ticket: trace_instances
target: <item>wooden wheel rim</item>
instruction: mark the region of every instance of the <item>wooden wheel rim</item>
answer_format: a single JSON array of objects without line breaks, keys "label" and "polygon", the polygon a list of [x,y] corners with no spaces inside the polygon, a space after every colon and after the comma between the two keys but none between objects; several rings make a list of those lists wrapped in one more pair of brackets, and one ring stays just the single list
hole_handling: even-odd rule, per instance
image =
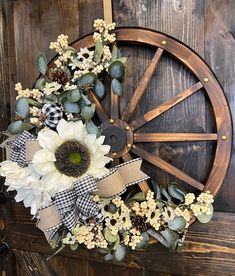
[{"label": "wooden wheel rim", "polygon": [[[155,47],[158,49],[159,59],[161,55],[160,51],[166,51],[175,57],[183,64],[198,78],[199,82],[189,89],[190,95],[203,87],[208,95],[214,112],[217,132],[216,134],[211,134],[210,138],[204,140],[217,140],[217,144],[215,153],[214,162],[206,184],[204,185],[196,181],[194,186],[201,190],[209,190],[215,196],[218,192],[223,182],[230,162],[232,142],[232,122],[230,112],[226,98],[222,89],[214,74],[201,57],[198,56],[192,49],[175,39],[167,35],[152,30],[140,28],[117,28],[115,31],[118,42],[124,42],[127,44],[131,44],[146,45],[151,47]],[[77,49],[84,47],[90,48],[94,46],[93,35],[88,35],[74,42],[71,46]],[[97,112],[100,118],[104,121],[110,120],[102,110],[101,104],[90,91],[90,96],[98,108],[102,112]],[[164,170],[174,175],[179,178],[178,175],[178,169],[172,171],[171,165]],[[131,151],[137,154],[141,152],[135,148]],[[119,103],[118,102],[114,95],[113,102]],[[203,140],[199,135],[197,140]],[[142,157],[148,161],[143,154]],[[131,124],[135,129],[135,124]],[[154,157],[156,162],[158,159]],[[163,165],[161,169],[165,169]],[[158,60],[156,62],[157,65]]]}]

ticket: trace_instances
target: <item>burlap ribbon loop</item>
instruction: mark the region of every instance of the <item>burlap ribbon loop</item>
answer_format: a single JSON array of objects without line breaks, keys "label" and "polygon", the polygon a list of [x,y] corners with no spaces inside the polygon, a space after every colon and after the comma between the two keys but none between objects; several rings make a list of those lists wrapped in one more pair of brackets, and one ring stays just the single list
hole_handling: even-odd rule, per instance
[{"label": "burlap ribbon loop", "polygon": [[[66,226],[70,231],[79,223],[86,223],[88,218],[92,218],[97,221],[101,221],[102,217],[100,213],[100,206],[90,199],[90,193],[96,194],[102,197],[111,197],[122,194],[128,186],[140,183],[140,182],[149,178],[147,175],[140,170],[142,160],[140,159],[135,159],[120,165],[114,168],[102,178],[98,180],[90,176],[82,178],[74,184],[74,188],[71,190],[66,190],[56,194],[54,203],[38,211],[39,220],[37,226],[42,230],[49,241],[52,239],[54,235],[62,224]],[[54,220],[50,221],[53,216]]]}]

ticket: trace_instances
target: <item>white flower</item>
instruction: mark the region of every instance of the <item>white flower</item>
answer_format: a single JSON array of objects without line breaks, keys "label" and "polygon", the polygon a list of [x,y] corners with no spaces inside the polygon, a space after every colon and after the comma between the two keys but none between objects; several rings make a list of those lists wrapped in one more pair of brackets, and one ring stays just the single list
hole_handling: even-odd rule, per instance
[{"label": "white flower", "polygon": [[75,122],[71,121],[67,122],[62,118],[57,126],[57,132],[50,130],[38,132],[38,141],[42,149],[35,153],[32,162],[34,169],[41,175],[43,180],[47,182],[50,187],[55,193],[72,187],[73,183],[79,179],[88,175],[97,178],[101,177],[109,171],[105,166],[111,159],[105,156],[110,151],[110,146],[106,145],[103,145],[104,139],[104,135],[97,138],[95,134],[88,134],[85,125],[80,121]]},{"label": "white flower", "polygon": [[82,61],[87,60],[92,60],[94,55],[94,51],[90,51],[86,48],[81,48],[77,55],[78,60]]},{"label": "white flower", "polygon": [[6,190],[11,191],[16,190],[17,193],[14,199],[18,202],[23,201],[24,207],[31,207],[31,215],[35,215],[37,211],[40,207],[48,205],[51,201],[51,194],[49,189],[47,183],[41,180],[40,177],[30,166],[22,168],[15,162],[9,161],[5,161],[1,163],[0,172],[1,176],[6,177],[5,184],[9,188]]},{"label": "white flower", "polygon": [[61,86],[61,85],[56,82],[51,82],[53,83],[46,83],[45,85],[45,89],[44,87],[43,91],[46,95],[50,95],[54,92],[59,90]]}]

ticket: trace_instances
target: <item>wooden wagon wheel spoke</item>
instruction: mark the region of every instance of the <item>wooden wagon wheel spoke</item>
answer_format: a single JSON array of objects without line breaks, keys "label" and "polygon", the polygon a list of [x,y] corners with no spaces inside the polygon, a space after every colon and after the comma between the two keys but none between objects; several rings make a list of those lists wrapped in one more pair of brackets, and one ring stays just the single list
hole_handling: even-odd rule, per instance
[{"label": "wooden wagon wheel spoke", "polygon": [[112,87],[111,90],[111,110],[110,112],[111,118],[119,118],[119,96],[115,94],[112,90]]},{"label": "wooden wagon wheel spoke", "polygon": [[[139,186],[141,190],[144,194],[148,194],[147,193],[150,188],[147,182],[148,181],[142,181],[140,184],[139,182]],[[131,153],[128,153],[122,157],[123,161],[127,162],[128,161],[132,160],[133,159],[131,155],[129,154]]]},{"label": "wooden wagon wheel spoke", "polygon": [[[222,89],[213,73],[203,60],[193,51],[188,47],[171,37],[161,33],[151,30],[135,28],[129,28],[118,28],[114,31],[116,35],[118,43],[128,45],[137,45],[145,47],[153,47],[157,50],[153,59],[150,63],[139,85],[121,117],[119,114],[119,108],[116,103],[118,101],[115,95],[111,95],[111,116],[114,118],[111,120],[94,95],[90,93],[90,98],[96,105],[97,112],[102,122],[102,130],[106,131],[105,136],[111,138],[115,134],[118,142],[113,142],[110,138],[111,151],[110,156],[115,160],[119,158],[126,161],[131,158],[130,151],[168,172],[174,175],[193,186],[206,190],[210,190],[215,197],[223,182],[228,167],[231,154],[232,136],[232,128],[231,117],[228,105]],[[206,133],[172,134],[161,133],[153,134],[135,134],[134,131],[143,125],[176,105],[203,87],[209,99],[214,115],[216,129],[216,133]],[[217,141],[214,160],[209,175],[208,179],[204,186],[186,174],[157,157],[148,153],[134,144],[141,142],[201,141],[203,140],[208,141]],[[199,82],[172,99],[155,108],[133,122],[128,123],[144,92],[162,55],[163,51],[168,54],[189,69]],[[71,46],[78,50],[85,47],[91,48],[95,46],[92,34],[74,42]]]},{"label": "wooden wagon wheel spoke", "polygon": [[133,130],[135,130],[157,117],[187,98],[203,87],[203,86],[200,81],[189,88],[185,90],[180,93],[175,97],[163,103],[157,107],[152,110],[148,112],[142,116],[131,122],[130,125],[131,126]]},{"label": "wooden wagon wheel spoke", "polygon": [[134,136],[134,142],[173,142],[180,141],[184,142],[189,141],[202,141],[217,140],[217,134],[215,133],[135,133]]},{"label": "wooden wagon wheel spoke", "polygon": [[175,167],[170,164],[166,162],[160,158],[154,155],[135,145],[133,145],[133,147],[131,151],[144,159],[149,162],[163,170],[173,175],[182,180],[188,184],[200,190],[203,190],[204,186],[204,185],[191,177]]},{"label": "wooden wagon wheel spoke", "polygon": [[145,90],[151,79],[157,65],[163,52],[163,49],[159,48],[158,48],[153,58],[147,68],[139,84],[139,85],[135,91],[129,103],[124,111],[122,115],[122,119],[127,122],[128,122],[132,114],[139,102]]},{"label": "wooden wagon wheel spoke", "polygon": [[91,102],[95,104],[96,108],[96,112],[98,115],[101,121],[101,122],[105,122],[105,121],[109,120],[109,118],[106,112],[102,106],[100,102],[96,96],[94,94],[91,89],[88,89],[87,92],[88,97]]}]

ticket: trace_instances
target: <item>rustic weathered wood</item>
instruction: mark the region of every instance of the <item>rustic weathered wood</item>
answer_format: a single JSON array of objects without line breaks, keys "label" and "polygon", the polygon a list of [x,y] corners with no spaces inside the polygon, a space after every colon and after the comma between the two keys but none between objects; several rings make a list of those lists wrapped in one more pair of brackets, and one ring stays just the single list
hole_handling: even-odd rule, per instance
[{"label": "rustic weathered wood", "polygon": [[112,88],[110,92],[111,94],[111,118],[119,118],[119,96],[117,96],[117,95],[113,93]]},{"label": "rustic weathered wood", "polygon": [[[151,77],[161,54],[158,50],[162,48],[171,54],[191,70],[194,75],[199,79],[199,82],[179,94],[174,98],[164,103],[158,108],[154,109],[135,121],[131,122],[131,125],[133,130],[139,127],[148,121],[156,117],[194,93],[199,90],[203,86],[210,99],[215,116],[215,120],[218,138],[214,162],[208,179],[204,189],[210,191],[213,195],[217,194],[222,184],[227,171],[231,154],[232,132],[232,125],[230,113],[226,99],[222,90],[214,75],[209,68],[203,61],[203,60],[183,44],[166,35],[149,30],[134,28],[121,28],[116,30],[117,38],[119,42],[132,43],[146,45],[146,44],[157,47],[158,49],[152,62],[149,66],[144,75],[142,83],[137,89],[126,109],[122,118],[126,120],[129,119],[131,112],[128,111],[135,109]],[[94,46],[93,40],[89,36],[74,43],[73,46],[78,49],[86,42],[88,47]],[[193,186],[202,188],[202,184],[191,185]],[[195,182],[190,180],[191,184],[200,183],[197,181]],[[145,157],[146,159],[147,152],[145,152]],[[223,110],[221,109],[221,105],[223,106]],[[174,173],[175,176],[180,175]],[[169,168],[167,172],[171,171]]]},{"label": "rustic weathered wood", "polygon": [[159,106],[143,115],[142,117],[136,119],[130,123],[131,126],[133,130],[135,130],[139,128],[146,123],[159,116],[185,99],[190,96],[197,91],[202,88],[202,84],[199,82],[197,83],[186,90],[180,93],[175,97],[165,102]]},{"label": "rustic weathered wood", "polygon": [[135,109],[144,93],[147,86],[150,81],[156,67],[158,63],[163,52],[164,51],[160,48],[158,48],[153,58],[145,72],[139,84],[125,110],[122,115],[122,118],[123,120],[128,122],[132,113]]},{"label": "rustic weathered wood", "polygon": [[134,136],[134,142],[162,142],[171,141],[169,142],[178,141],[203,141],[208,140],[206,141],[213,140],[217,140],[217,134],[213,133],[135,133]]},{"label": "rustic weathered wood", "polygon": [[204,185],[201,183],[197,181],[178,169],[158,157],[154,155],[135,145],[133,145],[133,147],[131,150],[131,151],[141,157],[147,161],[160,168],[166,171],[171,174],[175,175],[178,178],[182,180],[188,184],[200,190],[202,190],[204,189]]},{"label": "rustic weathered wood", "polygon": [[102,123],[103,122],[108,121],[109,119],[109,118],[106,112],[102,106],[100,102],[91,89],[88,89],[87,94],[89,98],[89,100],[95,104],[96,106],[96,112],[98,115]]},{"label": "rustic weathered wood", "polygon": [[[235,249],[235,222],[235,218],[234,214],[219,213],[215,213],[213,220],[208,224],[201,224],[197,222],[192,225],[188,231],[184,249],[182,253],[178,253],[170,252],[160,244],[153,245],[146,250],[142,251],[130,252],[126,262],[122,263],[121,266],[137,268],[153,272],[146,275],[153,275],[158,272],[173,273],[180,275],[197,275],[197,272],[202,273],[198,275],[217,275],[219,271],[223,275],[232,275],[235,269],[234,263]],[[52,252],[43,235],[36,227],[31,224],[24,223],[24,221],[15,221],[13,228],[10,234],[13,248],[21,250],[34,251],[44,254],[51,254]],[[102,260],[102,256],[94,250],[90,251],[80,247],[78,251],[75,253],[68,249],[61,252],[60,255],[49,261],[49,266],[52,262],[52,268],[59,273],[53,275],[61,275],[59,271],[70,271],[70,267],[75,265],[77,260],[93,261],[108,264]],[[69,265],[62,266],[62,259],[64,263]],[[22,229],[20,233],[18,229]],[[88,274],[81,274],[82,276]]]}]

